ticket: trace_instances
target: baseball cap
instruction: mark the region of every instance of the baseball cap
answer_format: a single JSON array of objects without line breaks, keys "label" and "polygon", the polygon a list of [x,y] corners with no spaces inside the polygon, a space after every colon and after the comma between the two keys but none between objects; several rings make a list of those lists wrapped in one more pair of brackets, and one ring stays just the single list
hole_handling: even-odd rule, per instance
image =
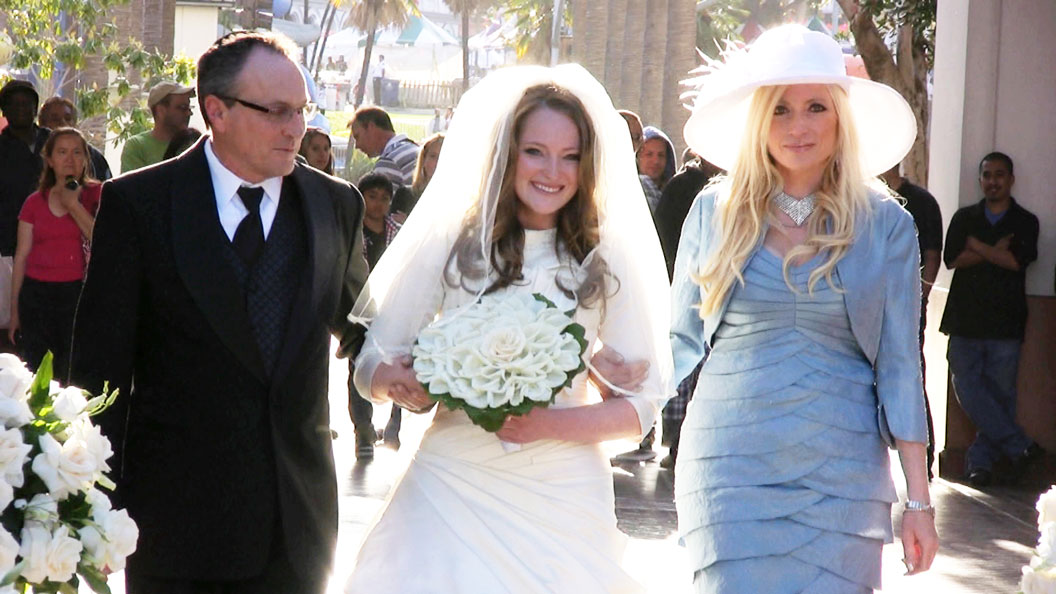
[{"label": "baseball cap", "polygon": [[194,94],[195,90],[193,86],[184,86],[172,81],[161,81],[153,86],[150,91],[148,97],[148,107],[152,108],[171,94],[184,94],[189,93]]}]

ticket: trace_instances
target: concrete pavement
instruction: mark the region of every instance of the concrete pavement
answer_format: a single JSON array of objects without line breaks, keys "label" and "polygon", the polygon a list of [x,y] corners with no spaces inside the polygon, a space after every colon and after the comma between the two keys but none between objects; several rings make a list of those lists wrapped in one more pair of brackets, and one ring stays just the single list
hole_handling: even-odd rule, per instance
[{"label": "concrete pavement", "polygon": [[[995,488],[984,492],[938,478],[932,484],[932,499],[938,510],[937,521],[942,547],[930,573],[909,577],[903,576],[901,545],[897,542],[885,547],[883,555],[883,591],[910,594],[1009,594],[1017,592],[1021,566],[1027,563],[1037,540],[1035,491]],[[340,531],[334,571],[327,594],[339,594],[350,570],[357,547],[388,493],[404,471],[430,418],[405,413],[401,451],[378,448],[373,462],[356,462],[354,433],[347,412],[347,362],[334,360],[331,369],[331,403],[332,425],[338,436],[334,442],[340,497]],[[651,592],[674,594],[690,593],[691,578],[684,549],[679,546],[675,535],[676,519],[672,496],[672,475],[655,462],[613,468],[618,525],[629,537],[625,563],[627,570]],[[605,447],[612,455],[635,447],[631,442],[610,442]],[[113,594],[124,594],[123,575],[118,573],[110,579]],[[387,405],[375,409],[375,424],[382,427],[389,416]],[[897,456],[892,456],[892,472],[903,495]],[[90,592],[85,585],[80,592]]]}]

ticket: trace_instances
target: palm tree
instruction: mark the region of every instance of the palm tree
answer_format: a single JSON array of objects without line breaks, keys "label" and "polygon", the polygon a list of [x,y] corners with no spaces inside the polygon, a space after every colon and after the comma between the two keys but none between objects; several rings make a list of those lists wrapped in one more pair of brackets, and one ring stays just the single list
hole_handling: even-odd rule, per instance
[{"label": "palm tree", "polygon": [[493,4],[495,0],[444,0],[445,4],[449,7],[452,12],[460,15],[461,19],[461,39],[463,63],[463,92],[469,89],[469,50],[468,46],[469,34],[469,20],[472,13],[478,9],[485,8],[489,5]]},{"label": "palm tree", "polygon": [[369,70],[371,56],[376,36],[377,29],[393,26],[401,26],[407,23],[410,15],[421,16],[415,0],[361,0],[350,9],[345,24],[367,33],[362,69],[355,99],[355,105],[358,106],[362,103]]}]

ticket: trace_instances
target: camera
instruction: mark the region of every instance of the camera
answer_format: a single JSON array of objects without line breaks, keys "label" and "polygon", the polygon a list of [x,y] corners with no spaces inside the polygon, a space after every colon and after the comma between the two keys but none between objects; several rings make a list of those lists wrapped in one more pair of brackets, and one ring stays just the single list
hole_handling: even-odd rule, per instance
[{"label": "camera", "polygon": [[67,190],[75,191],[79,187],[79,183],[75,178],[71,176],[67,176],[66,180],[64,185]]}]

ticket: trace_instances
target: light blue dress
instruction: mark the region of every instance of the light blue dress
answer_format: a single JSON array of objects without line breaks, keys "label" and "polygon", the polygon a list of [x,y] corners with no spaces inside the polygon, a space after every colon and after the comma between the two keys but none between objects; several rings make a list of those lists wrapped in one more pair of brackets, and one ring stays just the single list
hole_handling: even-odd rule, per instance
[{"label": "light blue dress", "polygon": [[712,352],[704,366],[682,430],[675,489],[680,531],[692,558],[696,591],[707,593],[861,593],[880,587],[881,546],[892,541],[891,504],[898,500],[890,477],[888,451],[879,430],[876,374],[853,333],[844,296],[821,279],[810,296],[805,289],[809,273],[823,261],[821,255],[789,271],[799,294],[793,293],[783,279],[780,258],[763,248],[757,250],[744,270],[745,286],[736,285],[712,342]]}]

